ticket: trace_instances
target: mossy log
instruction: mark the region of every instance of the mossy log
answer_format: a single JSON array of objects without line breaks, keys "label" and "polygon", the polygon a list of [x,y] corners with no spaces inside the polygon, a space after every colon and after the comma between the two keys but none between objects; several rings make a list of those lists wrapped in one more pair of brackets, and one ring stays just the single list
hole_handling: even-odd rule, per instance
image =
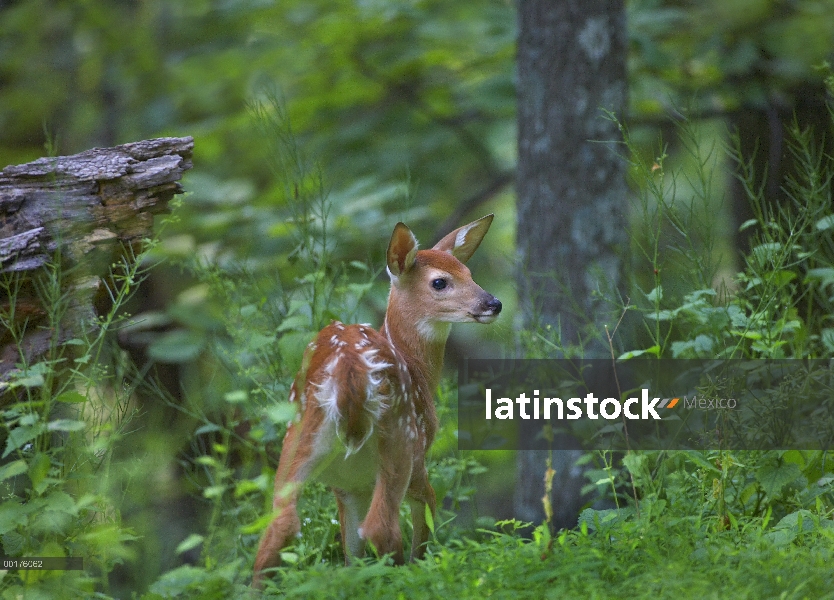
[{"label": "mossy log", "polygon": [[109,148],[96,148],[75,155],[43,158],[26,164],[9,166],[0,172],[0,299],[0,380],[23,359],[28,365],[37,360],[56,339],[55,327],[38,289],[37,279],[44,276],[44,270],[57,262],[71,275],[61,281],[71,299],[69,309],[60,323],[59,339],[79,333],[79,328],[95,328],[93,303],[114,261],[121,256],[134,257],[144,240],[152,235],[154,215],[168,211],[168,204],[175,194],[183,193],[180,178],[192,165],[193,137],[150,139]]}]

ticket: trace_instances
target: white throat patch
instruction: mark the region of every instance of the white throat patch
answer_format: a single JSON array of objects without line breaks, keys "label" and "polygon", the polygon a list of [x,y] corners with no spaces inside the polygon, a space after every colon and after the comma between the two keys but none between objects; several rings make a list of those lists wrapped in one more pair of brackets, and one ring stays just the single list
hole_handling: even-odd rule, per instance
[{"label": "white throat patch", "polygon": [[445,342],[449,335],[451,327],[451,322],[440,322],[423,319],[418,321],[416,325],[416,329],[419,335],[425,340],[433,342]]}]

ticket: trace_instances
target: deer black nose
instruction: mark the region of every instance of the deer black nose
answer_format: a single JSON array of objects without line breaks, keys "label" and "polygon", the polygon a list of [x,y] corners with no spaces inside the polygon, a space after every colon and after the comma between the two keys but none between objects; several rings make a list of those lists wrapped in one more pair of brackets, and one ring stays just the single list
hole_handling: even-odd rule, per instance
[{"label": "deer black nose", "polygon": [[502,303],[498,299],[493,296],[486,302],[486,307],[490,310],[496,315],[500,313],[502,309]]}]

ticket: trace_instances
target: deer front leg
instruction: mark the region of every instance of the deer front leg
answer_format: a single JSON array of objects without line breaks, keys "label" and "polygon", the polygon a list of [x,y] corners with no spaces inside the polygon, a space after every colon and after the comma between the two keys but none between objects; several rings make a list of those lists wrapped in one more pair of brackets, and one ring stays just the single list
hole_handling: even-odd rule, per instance
[{"label": "deer front leg", "polygon": [[436,498],[435,493],[429,481],[427,472],[424,465],[416,466],[407,493],[407,497],[411,511],[413,528],[412,544],[410,558],[412,562],[423,557],[431,533],[425,517],[427,506],[434,520],[436,513]]},{"label": "deer front leg", "polygon": [[364,555],[365,543],[359,534],[359,530],[362,517],[367,514],[371,501],[369,496],[346,492],[339,489],[334,489],[338,507],[342,543],[345,555],[345,562],[348,566],[353,558],[360,558]]},{"label": "deer front leg", "polygon": [[380,441],[379,455],[382,459],[377,475],[377,479],[368,513],[360,528],[359,536],[373,544],[379,555],[391,554],[395,564],[404,564],[402,537],[399,521],[399,508],[404,498],[411,476],[411,444],[404,444],[402,439],[388,440],[383,436]]}]

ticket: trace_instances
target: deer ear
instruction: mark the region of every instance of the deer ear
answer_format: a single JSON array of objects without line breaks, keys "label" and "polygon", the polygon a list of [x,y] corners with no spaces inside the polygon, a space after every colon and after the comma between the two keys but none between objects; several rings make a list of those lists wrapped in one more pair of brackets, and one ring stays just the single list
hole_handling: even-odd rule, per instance
[{"label": "deer ear", "polygon": [[483,238],[488,231],[494,217],[492,213],[457,229],[448,234],[437,243],[433,249],[448,252],[465,264],[473,254],[480,244]]},{"label": "deer ear", "polygon": [[387,251],[387,265],[389,273],[392,277],[399,277],[410,270],[414,264],[418,247],[418,243],[416,238],[409,228],[400,221],[395,227]]}]

